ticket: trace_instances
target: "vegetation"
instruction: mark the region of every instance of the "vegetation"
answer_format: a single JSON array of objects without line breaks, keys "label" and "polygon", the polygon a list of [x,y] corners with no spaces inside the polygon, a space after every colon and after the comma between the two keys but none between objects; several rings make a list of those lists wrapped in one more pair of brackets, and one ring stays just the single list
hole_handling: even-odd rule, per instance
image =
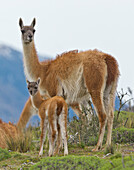
[{"label": "vegetation", "polygon": [[32,134],[34,131],[33,132],[30,126],[24,133],[23,136],[15,137],[17,138],[12,138],[11,136],[6,139],[7,147],[8,145],[8,150],[16,151],[21,152],[26,152],[31,150],[35,147],[33,142],[32,141],[34,138],[33,134]]},{"label": "vegetation", "polygon": [[87,170],[92,169],[90,170],[96,169],[100,170],[98,169],[104,170],[109,169],[109,170],[114,168],[116,169],[120,169],[120,170],[125,168],[126,169],[132,169],[134,166],[132,158],[127,156],[123,158],[124,163],[122,165],[122,157],[109,159],[101,159],[95,156],[87,156],[89,157],[81,156],[66,156],[68,157],[52,158],[47,158],[43,159],[38,163],[30,168],[31,170],[34,169],[39,169],[41,168],[46,170],[53,169],[73,170],[80,170],[82,169]]},{"label": "vegetation", "polygon": [[9,154],[8,150],[5,150],[0,148],[0,161],[5,160],[3,159],[7,159],[11,157],[10,152]]},{"label": "vegetation", "polygon": [[[7,140],[8,150],[0,149],[0,169],[20,169],[18,168],[27,169],[47,169],[45,170],[54,169],[98,169],[124,169],[122,168],[129,169],[133,169],[134,167],[134,113],[121,111],[118,120],[116,118],[117,112],[115,112],[115,118],[113,127],[112,142],[112,146],[107,148],[103,148],[101,151],[95,152],[90,151],[93,149],[97,142],[99,127],[98,117],[91,115],[89,116],[84,114],[77,119],[75,116],[72,121],[68,121],[68,138],[69,156],[63,158],[63,149],[58,156],[50,158],[48,156],[48,139],[46,139],[44,146],[44,150],[43,157],[38,157],[39,148],[40,144],[40,127],[38,126],[33,127],[29,126],[22,137],[15,140],[11,138]],[[106,134],[103,141],[106,142]]]},{"label": "vegetation", "polygon": [[[69,135],[68,143],[71,144],[76,144],[90,146],[94,146],[96,145],[98,140],[99,122],[97,116],[91,115],[90,116],[88,119],[87,116],[80,116],[78,121],[75,116],[74,118],[68,125],[68,137]],[[134,141],[134,113],[121,111],[120,114],[120,116],[118,120],[116,119],[117,113],[116,111],[115,113],[114,122],[113,126],[112,139],[113,144],[120,143],[133,143]],[[106,126],[106,131],[103,144],[106,142],[106,138],[107,128]],[[127,123],[126,121],[127,119]]]},{"label": "vegetation", "polygon": [[[68,170],[75,169],[102,169],[100,170],[107,169],[123,169],[125,166],[125,169],[133,169],[134,167],[134,154],[131,153],[133,152],[128,152],[127,149],[131,150],[132,151],[133,146],[128,145],[128,146],[124,145],[120,145],[120,147],[119,148],[117,144],[115,147],[115,154],[105,154],[104,151],[95,152],[91,152],[92,147],[79,148],[78,146],[74,145],[73,147],[69,147],[69,156],[63,157],[63,152],[61,152],[59,156],[53,157],[48,157],[47,152],[46,154],[47,150],[46,148],[45,151],[43,155],[43,157],[38,157],[38,151],[23,153],[15,152],[10,152],[10,157],[7,158],[0,161],[0,168],[1,170],[8,169],[43,169],[47,170],[54,169],[70,169]],[[2,149],[3,153],[4,152],[6,151]]]}]

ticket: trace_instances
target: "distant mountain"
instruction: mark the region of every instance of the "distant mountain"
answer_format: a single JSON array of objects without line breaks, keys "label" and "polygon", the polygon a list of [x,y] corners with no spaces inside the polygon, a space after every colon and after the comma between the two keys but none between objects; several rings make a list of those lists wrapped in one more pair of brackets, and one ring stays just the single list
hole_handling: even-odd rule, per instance
[{"label": "distant mountain", "polygon": [[[16,123],[19,119],[19,117],[24,106],[29,96],[28,91],[26,87],[26,83],[23,68],[23,58],[22,53],[8,46],[4,45],[0,45],[0,119],[1,119],[6,122],[10,121]],[[69,115],[71,119],[74,115],[74,112],[70,109],[69,110]],[[50,57],[46,56],[47,57],[40,56],[40,61],[48,59],[50,59]],[[32,122],[36,122],[35,120],[39,119],[38,118],[38,116],[34,116],[36,117],[32,118]],[[115,107],[118,108],[119,104],[118,100],[116,99]]]},{"label": "distant mountain", "polygon": [[[29,95],[26,87],[26,83],[23,68],[23,58],[22,53],[10,47],[4,45],[0,45],[0,118],[4,121],[9,122],[7,121],[17,122],[25,103],[28,98]],[[51,57],[40,57],[41,60],[49,59]]]}]

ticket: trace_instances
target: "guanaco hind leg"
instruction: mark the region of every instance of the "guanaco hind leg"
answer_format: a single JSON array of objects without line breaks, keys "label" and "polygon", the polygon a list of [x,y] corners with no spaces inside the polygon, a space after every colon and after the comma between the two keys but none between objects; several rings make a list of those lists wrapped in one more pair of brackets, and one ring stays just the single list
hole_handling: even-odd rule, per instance
[{"label": "guanaco hind leg", "polygon": [[54,117],[53,121],[49,122],[49,155],[50,157],[54,155],[55,143],[57,139],[58,134],[57,127],[57,119],[55,117],[58,115],[54,115]]},{"label": "guanaco hind leg", "polygon": [[97,92],[95,92],[91,94],[92,100],[95,107],[96,111],[98,115],[99,121],[100,130],[99,131],[99,137],[98,142],[96,146],[93,150],[94,151],[98,151],[98,149],[101,149],[104,135],[105,131],[106,119],[106,114],[104,105],[103,101],[103,97],[101,93]]},{"label": "guanaco hind leg", "polygon": [[60,140],[62,140],[61,135],[61,131],[59,123],[57,121],[57,125],[58,135],[56,146],[56,148],[54,152],[54,155],[59,154],[59,149],[60,149],[62,145],[62,141]]},{"label": "guanaco hind leg", "polygon": [[40,141],[41,139],[40,144],[40,148],[39,155],[40,157],[43,153],[43,148],[44,142],[46,138],[47,129],[48,123],[47,119],[41,119],[41,132]]},{"label": "guanaco hind leg", "polygon": [[108,110],[109,108],[107,119],[107,136],[106,145],[109,146],[111,145],[111,141],[112,131],[113,126],[114,112],[114,107],[115,97],[115,93],[117,85],[117,82],[114,82],[112,85],[111,89],[110,90],[108,98],[109,98],[109,102],[108,107],[109,105]]},{"label": "guanaco hind leg", "polygon": [[62,113],[59,118],[60,126],[61,130],[61,134],[64,145],[64,156],[68,155],[68,151],[67,138],[67,124],[66,120],[67,122],[65,115],[65,110],[64,109],[66,108],[63,108]]}]

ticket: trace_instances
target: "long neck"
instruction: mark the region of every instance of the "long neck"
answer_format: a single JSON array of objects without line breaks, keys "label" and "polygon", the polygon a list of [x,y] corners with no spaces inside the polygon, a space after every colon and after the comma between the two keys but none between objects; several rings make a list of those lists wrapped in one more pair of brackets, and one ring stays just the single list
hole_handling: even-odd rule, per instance
[{"label": "long neck", "polygon": [[31,96],[31,99],[33,106],[36,106],[34,107],[38,109],[40,106],[44,101],[44,100],[41,96],[39,92],[39,91],[33,96]]},{"label": "long neck", "polygon": [[31,81],[36,81],[39,76],[40,76],[41,66],[41,65],[38,59],[37,53],[35,48],[34,41],[30,42],[32,43],[27,44],[23,43],[23,47],[24,59],[24,68],[25,74],[28,80]]}]

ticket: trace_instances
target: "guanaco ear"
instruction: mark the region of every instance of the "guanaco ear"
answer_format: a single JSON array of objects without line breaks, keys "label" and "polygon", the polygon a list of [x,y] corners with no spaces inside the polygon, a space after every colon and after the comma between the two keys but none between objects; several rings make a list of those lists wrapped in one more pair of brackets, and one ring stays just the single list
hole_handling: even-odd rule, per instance
[{"label": "guanaco ear", "polygon": [[40,82],[40,76],[37,81],[38,86]]},{"label": "guanaco ear", "polygon": [[27,84],[31,83],[26,79]]},{"label": "guanaco ear", "polygon": [[31,24],[31,27],[34,27],[36,23],[36,19],[34,18]]},{"label": "guanaco ear", "polygon": [[22,19],[20,17],[19,21],[19,25],[22,30],[23,25],[24,27]]}]

